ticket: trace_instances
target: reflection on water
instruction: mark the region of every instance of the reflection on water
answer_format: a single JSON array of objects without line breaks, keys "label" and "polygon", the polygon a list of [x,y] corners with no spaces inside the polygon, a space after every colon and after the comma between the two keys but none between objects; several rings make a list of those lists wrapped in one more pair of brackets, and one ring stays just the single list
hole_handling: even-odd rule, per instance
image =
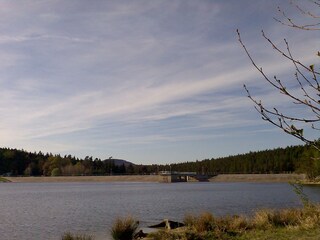
[{"label": "reflection on water", "polygon": [[[27,240],[40,239],[59,239],[64,232],[69,231],[76,233],[90,233],[98,240],[107,238],[112,221],[118,216],[131,215],[139,219],[142,227],[159,222],[166,218],[181,221],[186,213],[198,213],[204,211],[210,211],[215,215],[238,214],[250,214],[257,208],[282,208],[300,206],[300,202],[289,184],[277,183],[187,183],[168,184],[148,183],[11,183],[9,184],[0,184],[0,229],[1,239],[23,239]],[[312,200],[320,202],[320,187],[305,187],[306,192]]]}]

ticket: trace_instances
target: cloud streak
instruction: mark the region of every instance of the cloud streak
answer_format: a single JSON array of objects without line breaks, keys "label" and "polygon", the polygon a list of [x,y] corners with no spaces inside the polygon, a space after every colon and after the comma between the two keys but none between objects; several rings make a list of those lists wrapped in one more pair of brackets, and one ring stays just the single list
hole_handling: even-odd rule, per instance
[{"label": "cloud streak", "polygon": [[[237,10],[245,3],[236,1],[225,3],[206,1],[176,1],[152,2],[143,0],[118,2],[98,1],[90,4],[86,1],[69,1],[49,0],[45,2],[37,0],[22,4],[17,1],[2,1],[0,8],[0,59],[3,63],[0,69],[0,87],[4,90],[0,97],[0,145],[59,153],[73,154],[77,156],[91,155],[102,158],[111,155],[142,163],[161,162],[164,158],[168,161],[190,161],[203,156],[229,155],[231,146],[234,152],[241,152],[258,142],[258,132],[275,133],[258,118],[242,87],[244,82],[258,91],[258,98],[271,100],[270,104],[287,104],[268,88],[260,85],[260,76],[253,69],[236,39],[235,28],[241,28],[243,36],[258,62],[268,72],[287,76],[291,69],[291,64],[270,53],[270,48],[262,41],[251,36],[258,36],[262,26],[266,28],[275,41],[280,43],[284,35],[291,36],[294,44],[299,44],[301,37],[294,37],[290,30],[281,28],[269,17],[279,1],[260,2],[254,5],[248,1],[243,14]],[[295,53],[302,59],[308,62],[313,60],[303,46]],[[247,148],[241,149],[234,147],[241,136],[248,144]],[[253,148],[273,147],[275,143],[267,142]],[[317,39],[311,38],[306,40],[310,46],[317,46]],[[217,141],[226,143],[223,148]]]}]

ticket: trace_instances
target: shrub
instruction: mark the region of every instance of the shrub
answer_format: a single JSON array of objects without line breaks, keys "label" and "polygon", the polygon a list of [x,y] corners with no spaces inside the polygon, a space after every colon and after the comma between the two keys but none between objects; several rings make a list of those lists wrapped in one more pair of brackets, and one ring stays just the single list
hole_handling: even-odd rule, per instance
[{"label": "shrub", "polygon": [[196,219],[194,227],[195,228],[197,232],[203,232],[210,231],[214,230],[215,224],[215,220],[212,214],[210,213],[203,213],[197,218]]},{"label": "shrub", "polygon": [[[263,210],[258,210],[255,214],[252,220],[253,226],[258,229],[266,230],[271,228],[274,227],[281,226],[285,226],[284,222],[281,221],[281,219],[284,219],[284,214],[281,213],[283,212],[276,212],[275,210],[269,209],[261,209]],[[281,216],[282,214],[282,218]]]},{"label": "shrub", "polygon": [[131,217],[127,217],[123,218],[117,218],[113,225],[111,231],[112,238],[115,240],[129,240],[133,239],[139,224],[140,223],[133,218]]},{"label": "shrub", "polygon": [[61,172],[59,168],[54,168],[51,172],[51,176],[60,176],[61,174]]},{"label": "shrub", "polygon": [[205,212],[207,213],[203,213],[197,217],[198,216],[186,215],[183,222],[189,228],[191,228],[200,233],[203,232],[205,232],[213,230],[215,226],[215,220],[212,214]]},{"label": "shrub", "polygon": [[216,235],[227,234],[233,236],[244,232],[251,227],[249,223],[246,218],[243,218],[245,217],[234,215],[236,216],[229,216],[217,218],[215,221],[215,229]]},{"label": "shrub", "polygon": [[320,227],[320,205],[318,204],[313,204],[306,207],[304,208],[302,212],[301,222],[300,224],[302,228],[307,229],[311,229],[316,227]]},{"label": "shrub", "polygon": [[230,216],[214,218],[211,213],[203,213],[198,216],[189,215],[185,215],[184,222],[187,228],[185,232],[185,238],[188,240],[195,239],[199,240],[206,239],[222,239],[238,235],[244,232],[252,227],[250,222],[244,217],[240,216]]},{"label": "shrub", "polygon": [[296,226],[300,224],[302,216],[303,210],[301,209],[283,209],[285,210],[277,211],[274,214],[273,220],[273,225],[277,227]]},{"label": "shrub", "polygon": [[185,215],[185,216],[183,220],[183,222],[187,228],[193,228],[196,224],[198,218],[196,216],[189,214]]}]

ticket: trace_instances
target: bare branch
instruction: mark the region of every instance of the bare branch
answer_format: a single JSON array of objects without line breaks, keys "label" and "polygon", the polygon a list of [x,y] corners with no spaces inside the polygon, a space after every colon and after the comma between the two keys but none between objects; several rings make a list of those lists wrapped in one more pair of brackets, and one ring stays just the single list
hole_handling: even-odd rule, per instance
[{"label": "bare branch", "polygon": [[[300,88],[300,91],[295,91],[286,84],[286,82],[282,82],[276,75],[272,78],[267,75],[261,67],[259,67],[242,40],[239,30],[237,30],[238,40],[255,69],[260,73],[263,79],[275,89],[285,96],[291,99],[291,103],[298,105],[306,111],[307,115],[304,117],[294,113],[287,114],[274,107],[275,108],[269,108],[264,105],[261,100],[258,100],[253,97],[245,84],[244,88],[247,93],[248,98],[253,102],[255,110],[260,114],[263,120],[268,122],[307,144],[311,145],[320,151],[319,142],[311,139],[304,134],[304,128],[309,128],[316,131],[320,131],[320,128],[315,127],[315,124],[320,124],[320,86],[319,79],[320,73],[314,65],[306,65],[293,56],[291,49],[287,40],[285,38],[286,51],[279,48],[262,30],[262,37],[269,43],[273,50],[292,63],[295,71],[294,74],[294,79],[298,84]],[[314,22],[310,24],[298,24],[286,14],[287,13],[279,8],[278,9],[284,20],[274,19],[278,22],[287,26],[302,30],[320,30],[320,22]],[[307,11],[298,4],[292,3],[300,13],[314,20],[320,18],[320,17],[313,13]],[[320,0],[310,0],[316,8],[320,8]],[[320,57],[320,52],[316,51],[318,56]]]},{"label": "bare branch", "polygon": [[[257,112],[261,115],[263,120],[268,122],[277,127],[281,129],[288,134],[289,134],[302,141],[313,146],[318,150],[320,151],[319,147],[315,145],[315,141],[307,139],[307,138],[303,136],[303,129],[299,129],[297,128],[292,124],[290,125],[287,121],[287,120],[296,121],[302,121],[307,123],[320,121],[320,119],[311,120],[303,119],[297,119],[290,117],[286,116],[281,113],[275,108],[274,107],[274,111],[271,111],[265,108],[261,101],[259,101],[259,102],[252,97],[249,91],[246,86],[245,84],[244,87],[251,101],[255,104],[255,108]],[[269,114],[277,117],[277,121],[273,120],[269,115]],[[314,125],[312,124],[313,129],[315,129]]]},{"label": "bare branch", "polygon": [[[286,21],[284,21],[274,17],[274,20],[281,24],[286,26],[303,30],[313,31],[317,31],[320,30],[320,28],[317,26],[320,26],[320,22],[318,22],[307,24],[298,24],[293,21],[293,19],[288,16],[287,15],[280,7],[278,7],[278,11]],[[302,14],[310,17],[314,19],[316,19],[320,18],[320,16],[319,16],[308,11],[303,10],[298,4],[294,4],[291,0],[291,4],[295,6],[298,11]],[[318,6],[320,6],[320,4],[317,2],[313,2]]]},{"label": "bare branch", "polygon": [[286,119],[292,121],[302,122],[307,123],[311,123],[320,122],[320,118],[319,117],[312,119],[302,118],[296,117],[292,117],[288,115],[286,115],[282,113],[280,114],[277,109],[274,108],[274,110],[270,110],[266,108],[262,105],[261,100],[259,102],[252,97],[249,91],[246,86],[245,84],[244,87],[248,95],[248,97],[255,105],[259,107],[259,111],[261,114],[261,111],[271,115],[279,117],[280,116],[282,117],[280,118]]},{"label": "bare branch", "polygon": [[[320,108],[316,105],[304,101],[304,99],[301,99],[297,97],[290,93],[287,89],[282,83],[281,81],[274,76],[275,82],[269,79],[269,77],[264,73],[263,69],[256,64],[251,55],[244,44],[241,38],[241,36],[239,30],[237,30],[238,38],[239,41],[242,46],[254,67],[257,69],[267,82],[277,89],[282,93],[288,96],[298,103],[306,105],[312,109],[316,111],[320,111]],[[304,65],[299,61],[295,60],[292,56],[289,46],[286,40],[285,41],[289,55],[285,53],[277,47],[268,37],[267,38],[265,34],[262,30],[262,36],[270,43],[273,48],[283,56],[291,61],[294,65],[298,73],[303,77],[305,81],[309,83],[309,85],[318,91],[319,88],[320,90],[319,84],[317,80],[315,80],[317,86],[314,86],[304,75],[299,68],[298,65],[302,67],[306,70],[310,72],[310,69]],[[298,81],[300,85],[302,83]],[[318,103],[317,101],[314,102]]]}]

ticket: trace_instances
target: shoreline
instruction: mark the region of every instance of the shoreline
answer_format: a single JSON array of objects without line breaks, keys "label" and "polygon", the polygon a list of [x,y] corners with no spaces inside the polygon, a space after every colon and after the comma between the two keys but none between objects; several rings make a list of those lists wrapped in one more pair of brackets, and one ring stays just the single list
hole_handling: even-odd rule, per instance
[{"label": "shoreline", "polygon": [[220,174],[210,179],[210,182],[248,182],[267,183],[278,183],[287,182],[306,181],[306,176],[303,174],[299,174],[292,173],[288,174]]},{"label": "shoreline", "polygon": [[11,182],[16,183],[44,183],[71,182],[158,182],[158,176],[156,175],[130,175],[126,176],[61,176],[51,177],[47,176],[31,177],[4,177]]},{"label": "shoreline", "polygon": [[[160,179],[158,175],[120,175],[118,176],[68,176],[46,177],[42,176],[36,177],[1,177],[14,183],[34,183],[67,182],[159,182]],[[307,182],[304,174],[220,174],[210,179],[209,182],[240,182],[263,183],[276,183],[300,181],[306,184],[310,184]],[[313,184],[319,184],[318,182]]]}]

